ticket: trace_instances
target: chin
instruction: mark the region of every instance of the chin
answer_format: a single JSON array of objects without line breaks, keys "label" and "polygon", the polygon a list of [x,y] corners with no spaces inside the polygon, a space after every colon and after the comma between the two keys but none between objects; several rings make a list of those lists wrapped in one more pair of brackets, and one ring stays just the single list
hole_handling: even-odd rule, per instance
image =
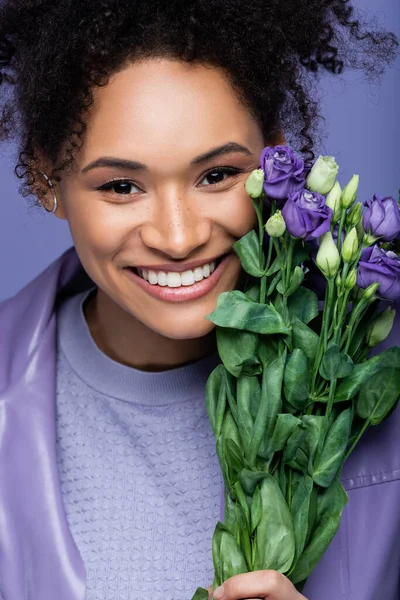
[{"label": "chin", "polygon": [[207,320],[204,318],[195,318],[192,320],[168,320],[168,322],[164,321],[160,323],[147,323],[151,328],[160,335],[169,339],[182,340],[194,339],[203,337],[210,333],[215,327],[215,326],[212,322]]}]

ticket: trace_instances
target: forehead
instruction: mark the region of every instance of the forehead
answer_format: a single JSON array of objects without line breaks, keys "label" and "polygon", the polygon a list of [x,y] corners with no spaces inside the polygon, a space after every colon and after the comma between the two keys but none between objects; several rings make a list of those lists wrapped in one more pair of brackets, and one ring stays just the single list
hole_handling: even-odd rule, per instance
[{"label": "forehead", "polygon": [[176,154],[179,150],[184,154],[195,155],[202,152],[205,147],[232,140],[250,143],[258,133],[258,128],[249,111],[242,103],[228,79],[221,70],[208,66],[163,59],[153,59],[130,64],[111,78],[107,86],[94,91],[94,105],[90,115],[85,154],[94,148],[97,153],[109,153],[111,147],[114,152],[126,154],[128,147],[140,152],[142,159],[146,160],[146,155],[153,156],[158,149],[164,153],[170,151]]}]

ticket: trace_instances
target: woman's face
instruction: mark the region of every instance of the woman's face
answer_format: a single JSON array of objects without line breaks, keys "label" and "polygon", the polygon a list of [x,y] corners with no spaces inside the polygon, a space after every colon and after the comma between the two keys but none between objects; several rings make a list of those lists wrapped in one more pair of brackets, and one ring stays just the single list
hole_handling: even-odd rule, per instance
[{"label": "woman's face", "polygon": [[165,59],[136,62],[114,75],[108,85],[95,91],[95,103],[90,115],[84,145],[77,159],[77,167],[72,174],[64,177],[59,189],[61,203],[56,215],[68,220],[75,247],[85,270],[104,294],[123,311],[155,332],[169,338],[186,339],[204,336],[214,326],[203,317],[214,311],[219,293],[236,288],[240,271],[239,260],[232,251],[233,243],[247,233],[255,224],[255,212],[243,185],[248,175],[258,164],[264,142],[260,128],[240,102],[225,76],[217,69]]}]

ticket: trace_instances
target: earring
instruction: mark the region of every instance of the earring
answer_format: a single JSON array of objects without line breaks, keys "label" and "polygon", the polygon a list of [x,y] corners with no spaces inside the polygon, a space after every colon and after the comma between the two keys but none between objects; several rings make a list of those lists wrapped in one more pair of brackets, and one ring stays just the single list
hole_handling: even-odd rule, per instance
[{"label": "earring", "polygon": [[40,202],[45,210],[50,213],[54,214],[56,212],[58,204],[57,197],[54,185],[50,179],[44,172],[40,171],[39,170],[40,173],[46,180],[50,189],[51,189],[53,197],[53,202],[54,202],[52,210],[47,209],[41,200]]}]

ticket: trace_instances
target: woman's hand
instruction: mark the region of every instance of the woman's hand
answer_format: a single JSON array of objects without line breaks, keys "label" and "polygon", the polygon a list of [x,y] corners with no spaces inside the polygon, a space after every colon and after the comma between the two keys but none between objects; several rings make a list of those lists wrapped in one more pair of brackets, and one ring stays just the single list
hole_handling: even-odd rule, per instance
[{"label": "woman's hand", "polygon": [[304,596],[297,591],[289,579],[279,572],[271,570],[262,570],[234,576],[224,582],[222,586],[213,592],[211,585],[208,589],[209,595],[209,600],[215,599],[218,600],[255,600],[259,599],[266,600],[307,600]]}]

